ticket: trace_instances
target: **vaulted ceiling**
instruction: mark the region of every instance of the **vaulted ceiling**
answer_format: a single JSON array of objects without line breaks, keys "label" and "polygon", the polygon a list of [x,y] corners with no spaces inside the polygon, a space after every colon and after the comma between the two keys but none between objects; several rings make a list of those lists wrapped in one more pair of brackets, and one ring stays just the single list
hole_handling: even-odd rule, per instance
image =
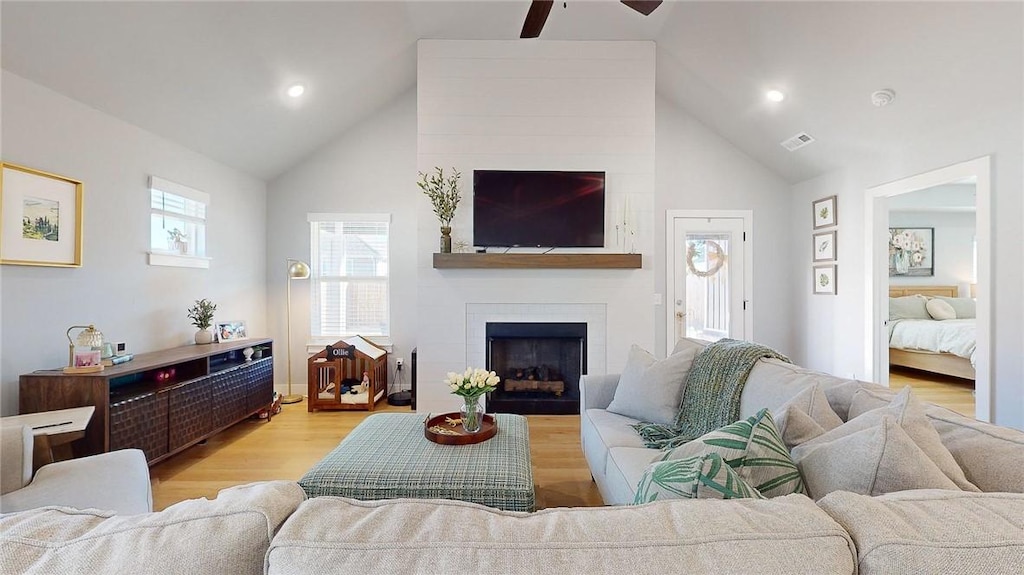
[{"label": "vaulted ceiling", "polygon": [[[416,41],[421,38],[517,40],[529,0],[464,2],[3,2],[0,11],[3,68],[264,180],[276,177],[386,103],[413,88],[416,81]],[[540,40],[650,40],[657,43],[657,91],[790,182],[797,182],[878,154],[896,153],[924,133],[940,134],[1012,111],[1019,117],[1024,91],[1024,13],[1020,2],[667,2],[646,18],[615,1],[575,1],[554,6]],[[787,152],[778,143],[803,130],[818,140],[797,152]],[[872,106],[869,94],[884,87],[896,90],[896,100],[884,109]],[[295,81],[307,85],[307,94],[290,102],[283,91]],[[771,105],[762,95],[770,87],[786,92],[785,101]]]}]

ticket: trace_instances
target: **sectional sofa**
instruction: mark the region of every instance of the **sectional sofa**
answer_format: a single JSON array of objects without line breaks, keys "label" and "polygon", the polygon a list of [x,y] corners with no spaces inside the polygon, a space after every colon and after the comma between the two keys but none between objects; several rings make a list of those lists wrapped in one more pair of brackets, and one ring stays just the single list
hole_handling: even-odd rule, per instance
[{"label": "sectional sofa", "polygon": [[[107,511],[43,508],[0,516],[0,573],[271,573],[617,573],[805,573],[809,574],[936,573],[1020,573],[1024,566],[1024,433],[971,420],[930,405],[927,414],[968,478],[981,492],[930,489],[895,492],[875,497],[836,490],[815,500],[800,493],[772,499],[668,500],[640,505],[618,505],[632,500],[636,478],[658,453],[638,445],[628,419],[605,410],[615,395],[618,376],[586,376],[581,383],[583,448],[607,507],[546,509],[532,514],[505,512],[465,502],[437,500],[360,501],[331,497],[307,498],[296,482],[263,482],[223,490],[215,500],[188,500],[156,513],[117,515]],[[810,386],[822,386],[837,415],[847,417],[856,392],[869,384],[840,379],[773,360],[758,361],[742,396],[742,414],[780,405]],[[893,394],[888,389],[870,386],[880,406]]]}]

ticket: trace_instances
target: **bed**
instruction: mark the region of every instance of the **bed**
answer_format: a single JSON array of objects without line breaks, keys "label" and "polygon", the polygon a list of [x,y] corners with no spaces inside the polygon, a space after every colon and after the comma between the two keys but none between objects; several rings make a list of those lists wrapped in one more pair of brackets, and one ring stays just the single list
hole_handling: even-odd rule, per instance
[{"label": "bed", "polygon": [[[975,319],[971,317],[936,321],[927,316],[893,317],[892,300],[890,300],[889,344],[889,362],[891,366],[901,366],[971,380],[975,379],[973,360],[975,349]],[[889,298],[905,298],[909,296],[923,296],[927,298],[957,298],[957,286],[889,286]]]}]

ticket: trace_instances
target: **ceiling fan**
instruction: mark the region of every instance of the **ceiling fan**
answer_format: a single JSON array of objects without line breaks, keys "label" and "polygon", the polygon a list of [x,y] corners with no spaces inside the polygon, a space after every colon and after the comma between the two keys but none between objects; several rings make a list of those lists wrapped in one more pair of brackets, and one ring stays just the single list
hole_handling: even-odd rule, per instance
[{"label": "ceiling fan", "polygon": [[[533,0],[525,19],[521,33],[521,38],[536,38],[540,35],[549,14],[554,3],[553,0]],[[662,2],[662,0],[621,0],[621,3],[645,16],[650,15]]]}]

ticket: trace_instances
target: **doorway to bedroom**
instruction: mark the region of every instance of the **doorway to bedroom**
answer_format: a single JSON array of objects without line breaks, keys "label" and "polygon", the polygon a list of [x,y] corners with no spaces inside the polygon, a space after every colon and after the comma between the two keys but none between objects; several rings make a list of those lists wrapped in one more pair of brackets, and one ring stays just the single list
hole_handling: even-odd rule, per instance
[{"label": "doorway to bedroom", "polygon": [[868,223],[873,238],[870,262],[873,287],[875,371],[879,380],[897,389],[910,384],[918,394],[981,420],[991,420],[989,381],[989,329],[988,268],[990,239],[987,224],[989,217],[988,158],[983,158],[901,180],[869,190],[873,205]]}]

